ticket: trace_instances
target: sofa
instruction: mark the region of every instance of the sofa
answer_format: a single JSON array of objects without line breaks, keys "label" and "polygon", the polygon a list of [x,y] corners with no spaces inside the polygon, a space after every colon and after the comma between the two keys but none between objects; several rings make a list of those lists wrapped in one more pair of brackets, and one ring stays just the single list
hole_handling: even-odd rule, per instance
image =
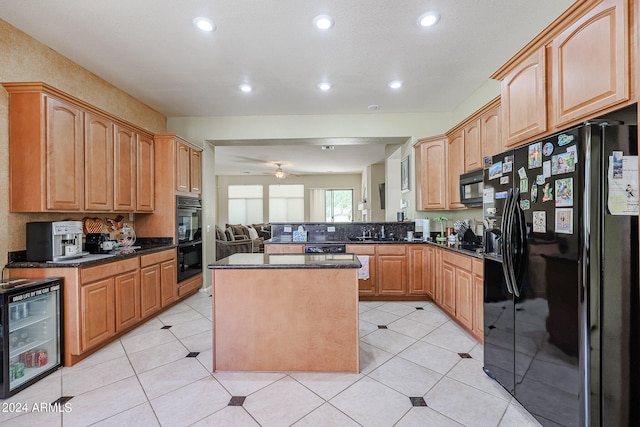
[{"label": "sofa", "polygon": [[253,241],[247,238],[241,238],[239,235],[237,240],[231,229],[223,230],[218,226],[216,224],[216,260],[225,258],[235,253],[250,253],[254,252],[254,245]]},{"label": "sofa", "polygon": [[[264,248],[264,241],[270,238],[270,225],[267,233],[265,230],[264,224],[252,224],[248,225],[236,224],[226,224],[226,233],[231,230],[234,240],[243,240],[248,239],[253,242],[253,252],[263,252]],[[265,235],[269,237],[265,239]]]}]

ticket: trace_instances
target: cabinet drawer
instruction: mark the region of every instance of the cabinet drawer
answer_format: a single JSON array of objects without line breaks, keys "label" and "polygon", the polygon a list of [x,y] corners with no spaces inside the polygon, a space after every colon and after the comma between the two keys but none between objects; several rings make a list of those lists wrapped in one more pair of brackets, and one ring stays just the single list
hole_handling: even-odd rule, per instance
[{"label": "cabinet drawer", "polygon": [[471,257],[454,253],[445,249],[442,256],[444,260],[442,261],[447,263],[452,264],[458,268],[464,269],[470,272],[472,271],[472,261]]},{"label": "cabinet drawer", "polygon": [[376,251],[376,246],[374,245],[346,245],[346,252],[349,253],[353,253],[359,255],[375,255]]},{"label": "cabinet drawer", "polygon": [[198,289],[202,286],[203,280],[202,274],[179,284],[178,287],[178,297],[181,297],[186,294],[196,289]]},{"label": "cabinet drawer", "polygon": [[378,246],[378,255],[406,255],[406,245],[400,244],[383,244]]},{"label": "cabinet drawer", "polygon": [[143,268],[151,265],[158,264],[165,261],[172,260],[176,255],[176,249],[168,250],[151,254],[145,255],[140,256],[140,267]]},{"label": "cabinet drawer", "polygon": [[472,262],[473,270],[473,274],[476,275],[483,276],[483,260],[477,259],[473,259]]},{"label": "cabinet drawer", "polygon": [[81,282],[84,284],[93,282],[104,278],[113,276],[139,268],[139,257],[134,257],[120,261],[108,263],[93,267],[83,268],[81,272]]}]

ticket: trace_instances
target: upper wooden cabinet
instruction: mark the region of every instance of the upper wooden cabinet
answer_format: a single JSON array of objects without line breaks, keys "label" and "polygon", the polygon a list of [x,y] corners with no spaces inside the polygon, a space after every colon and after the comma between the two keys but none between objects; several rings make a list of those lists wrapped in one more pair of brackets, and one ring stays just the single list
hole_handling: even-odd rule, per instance
[{"label": "upper wooden cabinet", "polygon": [[191,146],[182,142],[177,142],[176,149],[176,191],[185,192],[197,194],[201,194],[201,184],[202,180],[201,175],[202,168],[201,163],[201,157],[202,150]]},{"label": "upper wooden cabinet", "polygon": [[460,190],[459,186],[460,180],[460,175],[465,172],[465,161],[464,157],[465,153],[464,147],[465,145],[464,134],[464,130],[462,129],[449,135],[448,146],[447,178],[448,190],[448,209],[458,209],[466,207],[460,202]]},{"label": "upper wooden cabinet", "polygon": [[492,156],[505,151],[502,141],[501,122],[501,105],[498,103],[480,116],[481,128],[481,132],[482,152],[483,156]]},{"label": "upper wooden cabinet", "polygon": [[501,100],[503,120],[503,134],[505,148],[516,145],[527,138],[543,133],[547,130],[546,107],[545,60],[545,48],[541,47],[515,67],[501,82]]},{"label": "upper wooden cabinet", "polygon": [[[139,138],[150,139],[150,133],[124,122],[86,103],[43,83],[2,83],[9,94],[9,132],[10,212],[37,212],[56,211],[60,212],[91,211],[109,212],[114,211],[138,211],[136,196],[138,189],[138,177],[146,177],[142,184],[146,186],[153,181],[153,170],[145,169],[145,164],[137,165],[137,142]],[[149,202],[153,207],[153,202],[147,199],[140,210],[149,212]]]},{"label": "upper wooden cabinet", "polygon": [[419,140],[415,146],[416,182],[417,189],[416,194],[417,201],[416,205],[419,210],[442,210],[447,208],[446,194],[447,148],[447,140],[443,137],[439,137],[434,139],[427,139]]},{"label": "upper wooden cabinet", "polygon": [[624,0],[604,0],[597,5],[556,37],[551,44],[552,60],[552,97],[554,104],[556,128],[578,119],[585,118],[590,114],[629,99],[629,41],[628,2]]},{"label": "upper wooden cabinet", "polygon": [[471,121],[464,127],[464,165],[465,163],[464,171],[468,172],[482,168],[482,159],[483,155],[481,137],[481,121],[479,118]]},{"label": "upper wooden cabinet", "polygon": [[138,135],[136,146],[137,147],[136,158],[136,210],[139,212],[153,212],[155,207],[154,186],[155,177],[154,156],[154,140],[148,136]]}]

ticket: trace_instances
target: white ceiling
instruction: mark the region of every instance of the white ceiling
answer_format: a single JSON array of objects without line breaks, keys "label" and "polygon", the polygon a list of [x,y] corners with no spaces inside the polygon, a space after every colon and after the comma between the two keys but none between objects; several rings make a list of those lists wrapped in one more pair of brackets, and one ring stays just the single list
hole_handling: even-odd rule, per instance
[{"label": "white ceiling", "polygon": [[[98,1],[76,0],[0,0],[0,18],[8,22],[169,117],[180,116],[215,116],[409,113],[451,111],[483,84],[489,76],[573,2],[569,0],[387,0],[120,0]],[[293,145],[266,145],[279,152],[259,152],[254,149],[217,155],[217,159],[228,157],[264,158],[286,164],[285,153],[293,151]],[[291,158],[291,165],[306,173],[314,168],[336,171],[341,155],[320,167],[320,157],[307,152]],[[350,146],[339,151],[371,163],[371,152],[384,153],[374,146]],[[425,29],[417,27],[418,16],[435,9],[443,16],[437,26]],[[312,26],[313,17],[329,13],[335,20],[335,28],[322,32]],[[196,16],[207,16],[217,25],[217,31],[203,34],[191,23]],[[321,93],[315,85],[325,79],[334,85],[328,93]],[[250,160],[234,164],[235,173],[242,173],[253,164]],[[386,84],[395,79],[404,80],[405,86],[393,92]],[[238,84],[251,83],[256,88],[251,94],[240,93]],[[366,109],[371,103],[381,106],[376,112]]]}]

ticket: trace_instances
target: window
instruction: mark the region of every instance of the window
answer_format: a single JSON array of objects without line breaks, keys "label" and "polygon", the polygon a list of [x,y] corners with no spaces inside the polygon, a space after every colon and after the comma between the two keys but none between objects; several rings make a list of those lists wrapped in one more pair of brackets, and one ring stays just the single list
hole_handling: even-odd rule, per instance
[{"label": "window", "polygon": [[335,189],[325,191],[325,213],[327,222],[351,222],[353,219],[353,190]]},{"label": "window", "polygon": [[264,222],[263,215],[263,185],[228,185],[228,224],[255,224]]},{"label": "window", "polygon": [[304,185],[269,185],[269,222],[300,222],[304,221]]}]

